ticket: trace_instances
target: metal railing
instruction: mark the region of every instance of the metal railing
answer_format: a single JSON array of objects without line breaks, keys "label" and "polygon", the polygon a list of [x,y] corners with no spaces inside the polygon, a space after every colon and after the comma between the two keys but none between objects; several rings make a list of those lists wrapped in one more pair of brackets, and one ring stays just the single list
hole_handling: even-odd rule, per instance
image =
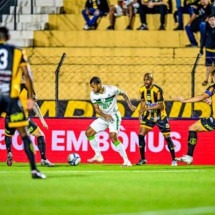
[{"label": "metal railing", "polygon": [[[142,79],[145,72],[153,72],[155,83],[163,88],[167,111],[170,118],[196,118],[210,115],[210,107],[204,102],[192,105],[190,103],[183,105],[174,101],[175,96],[181,96],[187,98],[204,92],[206,88],[201,85],[205,77],[205,66],[203,57],[196,62],[196,57],[182,57],[178,58],[164,57],[151,57],[129,56],[105,56],[101,57],[97,56],[75,56],[77,57],[67,56],[65,60],[66,53],[61,56],[55,57],[50,57],[34,56],[30,57],[32,68],[34,74],[35,86],[40,104],[45,109],[49,112],[47,116],[55,109],[54,117],[88,117],[95,116],[91,108],[89,98],[90,88],[89,81],[92,76],[98,76],[102,78],[103,83],[117,86],[127,92],[129,96],[136,105],[139,103],[139,88],[143,83]],[[136,117],[128,109],[123,101],[120,101],[121,107],[124,107],[124,117]],[[50,109],[49,104],[54,106]]]}]

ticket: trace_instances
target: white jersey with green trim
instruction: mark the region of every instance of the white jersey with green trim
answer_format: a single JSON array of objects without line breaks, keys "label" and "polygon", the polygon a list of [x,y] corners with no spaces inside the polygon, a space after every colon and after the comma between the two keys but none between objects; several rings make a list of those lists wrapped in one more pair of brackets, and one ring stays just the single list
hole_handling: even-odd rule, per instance
[{"label": "white jersey with green trim", "polygon": [[94,104],[98,104],[99,107],[102,112],[106,114],[110,114],[111,115],[116,113],[117,112],[118,112],[117,100],[116,96],[123,93],[123,91],[122,91],[116,87],[115,86],[103,85],[104,89],[104,92],[102,93],[94,93],[93,90],[90,94],[90,98],[92,103]]}]

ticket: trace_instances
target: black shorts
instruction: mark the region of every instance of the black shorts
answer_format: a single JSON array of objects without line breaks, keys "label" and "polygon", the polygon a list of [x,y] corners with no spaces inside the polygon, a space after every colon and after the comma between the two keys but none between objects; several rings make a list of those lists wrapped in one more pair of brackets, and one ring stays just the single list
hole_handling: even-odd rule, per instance
[{"label": "black shorts", "polygon": [[19,98],[11,98],[7,96],[0,96],[0,114],[4,112],[9,116],[8,121],[8,127],[14,128],[28,126],[28,121],[22,106],[20,101]]},{"label": "black shorts", "polygon": [[215,65],[215,52],[211,52],[206,50],[205,57],[205,64],[206,66],[210,66]]},{"label": "black shorts", "polygon": [[200,121],[202,125],[207,131],[211,131],[215,130],[215,119],[212,117],[208,117],[210,118],[204,118],[200,119]]},{"label": "black shorts", "polygon": [[141,126],[144,127],[151,129],[156,125],[158,126],[159,130],[163,133],[170,133],[170,127],[167,117],[164,118],[164,119],[156,121],[156,122],[151,120],[145,119],[143,117],[143,121],[141,122]]},{"label": "black shorts", "polygon": [[[5,119],[5,135],[8,136],[13,136],[16,130],[16,128],[10,128],[8,125],[9,121],[9,118],[8,115]],[[28,127],[28,132],[31,134],[33,134],[36,130],[38,127],[38,125],[30,119],[27,121],[29,122]]]}]

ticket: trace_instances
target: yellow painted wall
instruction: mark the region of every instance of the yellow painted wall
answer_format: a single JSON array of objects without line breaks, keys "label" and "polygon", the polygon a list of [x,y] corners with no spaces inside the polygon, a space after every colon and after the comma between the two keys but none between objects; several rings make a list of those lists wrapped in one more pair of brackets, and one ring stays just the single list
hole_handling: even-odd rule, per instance
[{"label": "yellow painted wall", "polygon": [[[116,31],[107,31],[106,28],[109,24],[108,16],[102,18],[96,31],[86,31],[82,30],[84,22],[80,12],[83,7],[85,0],[64,0],[64,7],[66,14],[59,15],[53,14],[49,15],[49,23],[51,30],[34,32],[34,47],[26,49],[32,64],[32,70],[34,75],[36,91],[39,99],[55,99],[55,70],[62,54],[66,52],[67,56],[60,72],[60,84],[59,91],[60,99],[89,99],[89,80],[92,76],[97,75],[101,77],[104,83],[115,85],[127,91],[131,98],[139,98],[138,89],[142,82],[142,77],[145,72],[152,72],[155,76],[155,82],[163,87],[165,91],[165,98],[172,101],[178,94],[189,98],[191,91],[191,75],[192,65],[199,50],[198,48],[184,48],[188,41],[185,31],[173,31],[175,24],[173,20],[172,14],[167,14],[166,31],[157,31],[159,24],[159,15],[147,15],[148,21],[149,31],[139,31],[135,30],[140,24],[139,15],[136,16],[133,31],[124,31],[128,21],[128,17],[121,17],[116,20]],[[204,59],[202,56],[195,81],[198,88],[195,92],[202,92],[204,89],[201,85],[205,70],[204,63]],[[188,21],[189,17],[185,15],[185,23]],[[110,4],[117,2],[114,0]],[[143,62],[139,62],[141,57]],[[196,38],[199,39],[198,33]]]},{"label": "yellow painted wall", "polygon": [[160,47],[164,48],[173,47],[181,47],[185,46],[188,42],[187,36],[183,32],[179,31],[158,31],[151,31],[147,32],[139,31],[58,31],[34,31],[34,45],[37,47],[96,47],[94,48],[101,47],[128,47],[132,48],[134,47],[138,48],[155,47]]}]

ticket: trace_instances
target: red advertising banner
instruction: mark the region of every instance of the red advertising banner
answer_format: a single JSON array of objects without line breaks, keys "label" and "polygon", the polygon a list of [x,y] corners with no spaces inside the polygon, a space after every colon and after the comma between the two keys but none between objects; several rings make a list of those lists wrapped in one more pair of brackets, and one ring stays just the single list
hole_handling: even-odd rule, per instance
[{"label": "red advertising banner", "polygon": [[[37,118],[32,119],[38,124],[45,134],[47,145],[47,158],[54,163],[66,163],[68,155],[73,152],[78,153],[81,157],[81,162],[86,163],[88,159],[92,157],[94,153],[85,135],[85,131],[93,120],[93,119],[70,118],[68,119],[64,118],[60,119],[54,118],[45,119],[50,129],[43,128],[40,122]],[[146,157],[148,161],[148,164],[171,164],[171,158],[165,141],[161,132],[156,127],[146,135]],[[139,159],[138,137],[139,125],[139,121],[136,119],[123,119],[119,134],[119,138],[125,147],[129,158],[134,165]],[[193,164],[215,164],[215,132],[203,132],[198,134],[198,142],[195,151]],[[181,156],[187,153],[187,148],[188,128],[195,120],[170,120],[171,130],[171,136],[175,145],[176,156]],[[119,154],[116,150],[114,145],[110,142],[108,130],[98,133],[96,137],[100,144],[100,148],[104,158],[104,163],[117,164],[121,164],[123,161]],[[23,144],[17,132],[13,137],[13,144],[12,149],[15,162],[25,162],[27,159],[23,149]],[[6,161],[6,148],[4,140],[4,121],[3,117],[0,121],[0,161],[2,162]],[[37,146],[36,139],[32,136],[32,140],[35,146],[36,156],[37,163],[40,161],[40,155]]]}]

